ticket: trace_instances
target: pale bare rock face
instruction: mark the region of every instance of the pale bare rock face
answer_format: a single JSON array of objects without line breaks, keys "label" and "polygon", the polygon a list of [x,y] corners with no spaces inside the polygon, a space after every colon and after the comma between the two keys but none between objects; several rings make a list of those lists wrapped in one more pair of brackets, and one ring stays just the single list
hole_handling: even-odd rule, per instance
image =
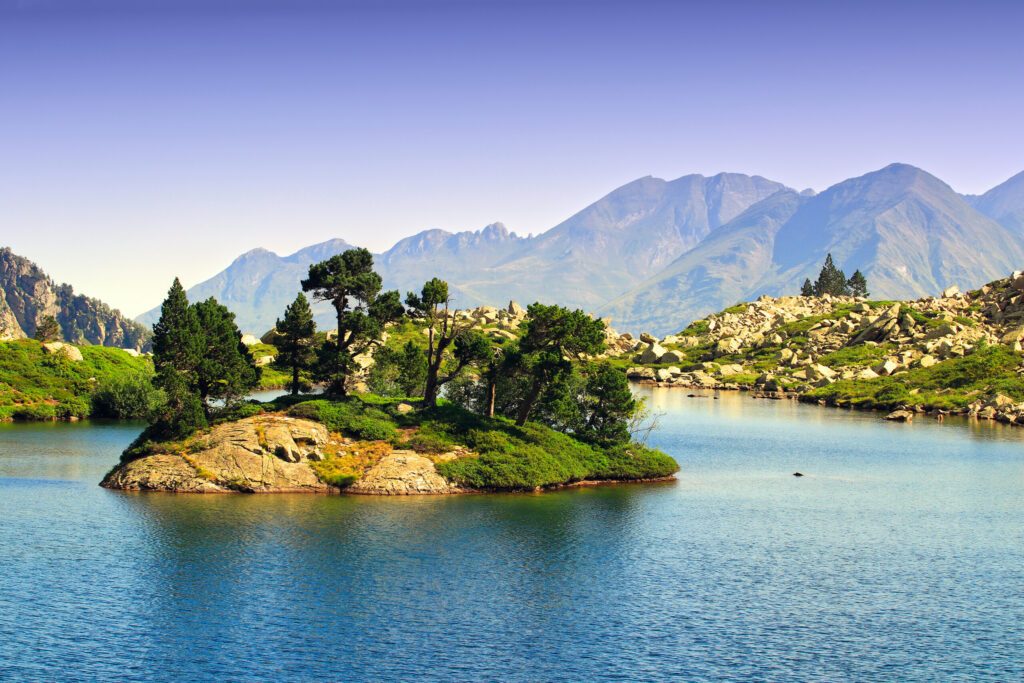
[{"label": "pale bare rock face", "polygon": [[378,463],[368,470],[362,478],[346,490],[346,492],[376,495],[411,495],[460,493],[466,490],[446,480],[438,473],[434,464],[430,459],[408,450],[396,450],[382,458]]},{"label": "pale bare rock face", "polygon": [[197,451],[191,453],[150,455],[119,466],[106,477],[101,485],[110,488],[133,490],[158,490],[188,492],[330,492],[334,489],[320,480],[307,462],[322,459],[324,446],[330,441],[330,434],[324,426],[312,421],[276,415],[262,415],[214,427],[209,434],[198,437]]}]

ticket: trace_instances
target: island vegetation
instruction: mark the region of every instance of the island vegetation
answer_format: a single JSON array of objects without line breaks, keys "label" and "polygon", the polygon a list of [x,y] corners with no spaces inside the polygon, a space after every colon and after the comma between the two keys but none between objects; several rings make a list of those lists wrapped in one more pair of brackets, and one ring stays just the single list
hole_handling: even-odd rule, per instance
[{"label": "island vegetation", "polygon": [[[262,372],[229,311],[213,299],[191,305],[177,279],[170,289],[153,334],[153,385],[163,397],[149,413],[150,424],[104,483],[113,487],[179,490],[355,490],[381,467],[406,468],[387,481],[389,486],[405,477],[403,493],[484,490],[529,490],[588,481],[650,480],[669,477],[679,468],[674,459],[634,439],[645,413],[623,372],[595,358],[605,350],[606,324],[578,310],[536,303],[521,313],[517,333],[495,337],[452,307],[447,282],[433,277],[417,292],[383,291],[369,251],[355,248],[311,266],[301,294],[287,307],[271,335],[275,369],[287,377],[288,394],[265,404],[243,398],[259,385]],[[318,334],[305,293],[334,307],[338,329]],[[261,458],[257,475],[238,462]],[[312,383],[324,387],[324,394],[302,394]],[[230,449],[248,443],[241,454]]]}]

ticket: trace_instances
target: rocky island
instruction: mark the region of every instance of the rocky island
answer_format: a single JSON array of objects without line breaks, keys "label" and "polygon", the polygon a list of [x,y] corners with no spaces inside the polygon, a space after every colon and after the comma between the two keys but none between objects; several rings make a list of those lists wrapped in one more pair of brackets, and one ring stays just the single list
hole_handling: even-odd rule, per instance
[{"label": "rocky island", "polygon": [[486,491],[529,491],[596,481],[607,482],[647,481],[671,478],[679,468],[675,461],[663,453],[635,443],[605,448],[595,447],[533,422],[521,427],[503,419],[478,416],[451,405],[429,410],[409,403],[364,396],[338,400],[308,400],[295,403],[290,397],[266,404],[246,404],[247,417],[226,421],[178,441],[151,441],[143,438],[126,451],[121,461],[100,484],[111,489],[200,493],[346,493],[376,495],[449,494]]}]

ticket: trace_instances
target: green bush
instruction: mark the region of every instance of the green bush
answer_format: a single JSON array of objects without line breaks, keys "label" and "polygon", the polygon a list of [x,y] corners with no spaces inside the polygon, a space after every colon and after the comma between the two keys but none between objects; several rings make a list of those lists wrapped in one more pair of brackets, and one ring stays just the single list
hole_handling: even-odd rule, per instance
[{"label": "green bush", "polygon": [[92,397],[92,416],[119,419],[144,419],[151,415],[158,407],[163,398],[161,392],[154,387],[148,375],[135,374],[110,378],[98,386]]}]

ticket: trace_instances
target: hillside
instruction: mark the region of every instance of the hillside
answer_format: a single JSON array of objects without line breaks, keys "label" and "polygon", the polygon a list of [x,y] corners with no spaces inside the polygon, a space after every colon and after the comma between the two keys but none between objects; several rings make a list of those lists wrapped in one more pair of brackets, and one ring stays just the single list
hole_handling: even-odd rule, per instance
[{"label": "hillside", "polygon": [[142,405],[136,401],[131,410],[127,409],[125,397],[146,399],[152,366],[148,358],[122,349],[93,346],[74,347],[58,343],[45,345],[29,338],[13,341],[0,341],[0,420],[32,420],[77,419],[93,416],[118,417],[141,417],[141,414],[126,414]]},{"label": "hillside", "polygon": [[149,333],[145,327],[125,317],[118,311],[95,299],[75,294],[71,286],[66,284],[58,285],[32,261],[15,254],[8,248],[1,248],[0,253],[0,340],[20,339],[33,336],[40,321],[49,316],[55,318],[59,326],[62,339],[70,343],[141,349],[148,345]]},{"label": "hillside", "polygon": [[881,298],[904,299],[931,295],[951,284],[976,287],[1024,264],[1024,244],[1020,235],[979,212],[941,180],[915,167],[898,164],[840,183],[813,197],[782,193],[754,206],[645,282],[599,310],[601,314],[612,317],[620,328],[667,332],[681,320],[690,320],[725,306],[765,294],[777,295],[797,292],[804,278],[814,279],[827,252],[848,274],[859,268],[867,277],[872,293]]},{"label": "hillside", "polygon": [[690,324],[683,332],[638,346],[630,377],[684,386],[715,388],[753,388],[774,396],[789,392],[810,400],[839,405],[967,413],[1024,425],[1024,274],[1019,272],[964,294],[952,287],[941,296],[907,301],[858,300],[848,297],[762,297],[751,303],[739,304]]}]

